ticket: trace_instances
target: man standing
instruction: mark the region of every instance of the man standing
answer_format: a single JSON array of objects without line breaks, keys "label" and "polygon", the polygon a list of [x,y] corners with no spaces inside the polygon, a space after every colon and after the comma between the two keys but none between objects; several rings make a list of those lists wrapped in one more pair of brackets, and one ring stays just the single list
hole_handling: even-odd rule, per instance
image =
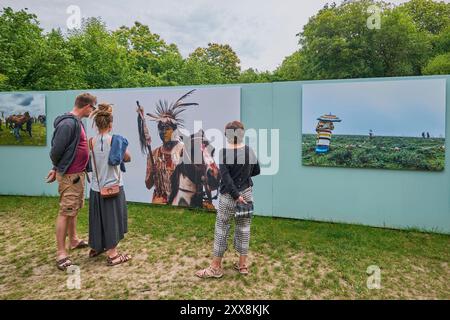
[{"label": "man standing", "polygon": [[160,122],[158,124],[158,129],[159,135],[163,143],[161,146],[153,150],[152,156],[154,163],[152,164],[148,158],[147,163],[147,167],[145,183],[147,188],[150,189],[154,186],[154,191],[152,199],[152,203],[157,204],[167,204],[172,189],[171,184],[171,177],[176,167],[181,161],[182,157],[183,145],[182,141],[172,140],[172,134],[177,128],[177,124]]},{"label": "man standing", "polygon": [[66,270],[72,263],[67,253],[65,243],[66,235],[68,235],[70,241],[69,245],[71,249],[85,248],[89,245],[83,240],[79,240],[76,233],[77,212],[84,206],[85,191],[85,172],[89,162],[89,152],[85,128],[81,120],[89,116],[97,103],[96,97],[88,93],[83,93],[76,97],[75,104],[71,112],[57,117],[54,122],[54,129],[51,145],[50,157],[54,167],[49,173],[47,177],[47,182],[51,183],[57,180],[58,184],[58,191],[60,196],[59,213],[56,222],[56,229],[57,251],[56,261],[58,269],[62,270]]}]

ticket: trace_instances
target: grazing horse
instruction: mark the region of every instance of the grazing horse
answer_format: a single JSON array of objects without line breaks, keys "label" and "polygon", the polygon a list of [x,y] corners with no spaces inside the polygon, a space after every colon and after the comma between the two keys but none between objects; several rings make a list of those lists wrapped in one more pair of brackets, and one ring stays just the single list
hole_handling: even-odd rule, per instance
[{"label": "grazing horse", "polygon": [[10,125],[12,125],[14,130],[14,135],[16,139],[20,141],[21,139],[20,133],[20,129],[24,130],[23,129],[22,126],[28,122],[31,118],[29,112],[25,112],[25,114],[23,115],[13,115],[9,117],[8,117]]},{"label": "grazing horse", "polygon": [[214,209],[212,202],[217,196],[212,197],[212,191],[217,190],[220,182],[220,172],[213,159],[214,153],[214,149],[204,134],[203,130],[200,130],[189,137],[183,136],[184,147],[183,152],[183,160],[175,169],[171,177],[171,184],[172,188],[168,203],[172,205]]}]

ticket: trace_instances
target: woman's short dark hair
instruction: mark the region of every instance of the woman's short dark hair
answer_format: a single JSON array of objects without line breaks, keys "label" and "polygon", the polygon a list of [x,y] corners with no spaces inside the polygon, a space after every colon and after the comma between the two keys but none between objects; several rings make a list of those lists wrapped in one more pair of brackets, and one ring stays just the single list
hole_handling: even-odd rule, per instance
[{"label": "woman's short dark hair", "polygon": [[229,122],[225,127],[225,135],[227,139],[228,142],[233,144],[237,144],[242,142],[244,138],[244,126],[242,122],[235,120],[236,121]]}]

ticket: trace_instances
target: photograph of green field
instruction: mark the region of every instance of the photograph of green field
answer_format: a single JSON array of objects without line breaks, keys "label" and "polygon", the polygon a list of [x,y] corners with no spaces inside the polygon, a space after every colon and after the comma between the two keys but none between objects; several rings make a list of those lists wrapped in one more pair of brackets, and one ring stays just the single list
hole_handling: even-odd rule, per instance
[{"label": "photograph of green field", "polygon": [[21,140],[17,140],[12,129],[8,129],[3,126],[0,131],[0,145],[9,145],[32,146],[46,146],[46,128],[45,124],[39,123],[35,123],[32,127],[32,136],[28,136],[30,135],[24,131],[21,132]]},{"label": "photograph of green field", "polygon": [[15,93],[7,94],[0,94],[0,145],[40,146],[46,146],[46,113],[45,94]]},{"label": "photograph of green field", "polygon": [[305,166],[360,168],[371,168],[400,170],[445,171],[446,93],[446,82],[439,79],[422,79],[397,81],[387,80],[372,82],[355,81],[342,83],[306,84],[302,89],[302,120],[301,163]]},{"label": "photograph of green field", "polygon": [[332,144],[328,153],[324,154],[316,154],[316,134],[302,134],[302,155],[303,165],[310,166],[340,167],[369,168],[419,170],[440,171],[444,170],[445,158],[445,138],[440,138],[399,137],[385,136],[372,137],[359,135],[334,135]]}]

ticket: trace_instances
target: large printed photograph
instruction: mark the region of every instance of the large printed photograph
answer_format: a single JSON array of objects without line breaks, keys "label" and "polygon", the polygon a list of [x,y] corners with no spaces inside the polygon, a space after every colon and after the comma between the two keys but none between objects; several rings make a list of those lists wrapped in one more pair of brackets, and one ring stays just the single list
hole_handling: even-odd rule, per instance
[{"label": "large printed photograph", "polygon": [[445,152],[446,86],[445,79],[425,79],[419,80],[309,84],[303,85],[302,130],[302,161],[305,166],[396,169],[435,171],[443,171],[445,164]]},{"label": "large printed photograph", "polygon": [[[225,124],[231,121],[240,119],[240,87],[224,87],[218,88],[155,89],[120,91],[102,91],[94,92],[99,102],[107,102],[113,104],[114,128],[113,134],[119,134],[128,139],[133,164],[126,168],[127,198],[129,201],[201,208],[211,210],[216,210],[220,177],[218,164],[220,149],[224,147],[223,135]],[[91,136],[97,134],[89,123],[87,133]]]},{"label": "large printed photograph", "polygon": [[18,93],[12,94],[0,94],[0,145],[40,146],[46,146],[46,114],[45,95],[41,94]]}]

